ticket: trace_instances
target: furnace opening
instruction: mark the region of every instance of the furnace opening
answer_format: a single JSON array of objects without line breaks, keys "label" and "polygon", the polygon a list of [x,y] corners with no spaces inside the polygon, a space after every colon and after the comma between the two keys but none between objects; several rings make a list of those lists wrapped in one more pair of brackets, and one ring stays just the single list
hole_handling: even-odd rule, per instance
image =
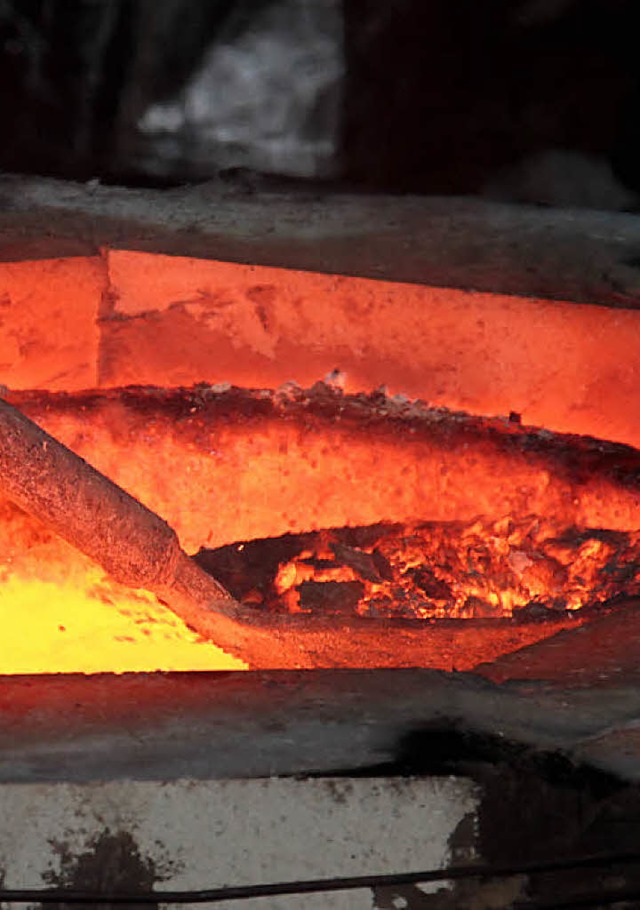
[{"label": "furnace opening", "polygon": [[[230,589],[246,610],[247,638],[224,651],[192,632],[153,594],[120,586],[89,560],[6,499],[0,503],[0,606],[5,644],[0,673],[103,672],[342,666],[421,666],[465,670],[616,608],[638,593],[640,454],[633,446],[638,432],[616,384],[622,377],[632,398],[633,363],[620,357],[640,331],[638,315],[575,304],[526,300],[185,259],[118,252],[97,261],[74,259],[0,265],[8,311],[0,336],[7,398],[35,422],[168,521],[186,551]],[[525,329],[534,310],[544,336],[561,342],[563,354],[549,373],[548,347],[532,345]],[[78,331],[60,322],[62,312],[76,312]],[[271,386],[250,388],[252,378],[262,375]],[[297,379],[323,375],[322,380],[299,385]],[[599,344],[585,343],[595,329]]]}]

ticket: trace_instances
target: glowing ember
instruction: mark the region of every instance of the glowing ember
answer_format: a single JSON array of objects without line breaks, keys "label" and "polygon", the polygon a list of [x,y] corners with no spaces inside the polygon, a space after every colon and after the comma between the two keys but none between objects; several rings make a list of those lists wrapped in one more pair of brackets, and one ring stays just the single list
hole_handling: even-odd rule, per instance
[{"label": "glowing ember", "polygon": [[[380,525],[363,528],[332,530],[228,547],[201,557],[241,598],[276,611],[285,609],[291,612],[355,613],[365,616],[399,616],[422,619],[444,618],[459,619],[519,616],[528,620],[600,604],[621,595],[640,594],[640,534],[597,530],[558,529],[549,521],[531,517],[519,520],[431,523],[408,525]],[[242,574],[248,579],[242,588]]]},{"label": "glowing ember", "polygon": [[0,622],[3,646],[0,655],[0,673],[97,672],[246,669],[246,665],[207,642],[202,641],[152,595],[142,591],[131,591],[110,580],[91,562],[8,502],[0,505]]}]

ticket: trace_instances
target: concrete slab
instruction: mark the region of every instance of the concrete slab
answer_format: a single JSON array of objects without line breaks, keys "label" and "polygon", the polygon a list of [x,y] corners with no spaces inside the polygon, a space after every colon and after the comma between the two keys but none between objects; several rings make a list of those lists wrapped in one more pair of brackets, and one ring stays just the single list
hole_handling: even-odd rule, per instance
[{"label": "concrete slab", "polygon": [[[462,778],[393,779],[342,779],[300,781],[275,779],[244,781],[107,782],[83,785],[53,784],[0,786],[0,813],[4,821],[0,835],[0,878],[5,889],[64,887],[76,890],[187,891],[247,885],[443,869],[466,850],[467,863],[476,858],[475,832],[480,794],[473,782]],[[371,888],[355,890],[243,900],[248,910],[368,910],[379,905]],[[446,891],[452,883],[436,882],[421,886],[430,892]],[[216,907],[236,910],[237,901],[222,901]]]}]

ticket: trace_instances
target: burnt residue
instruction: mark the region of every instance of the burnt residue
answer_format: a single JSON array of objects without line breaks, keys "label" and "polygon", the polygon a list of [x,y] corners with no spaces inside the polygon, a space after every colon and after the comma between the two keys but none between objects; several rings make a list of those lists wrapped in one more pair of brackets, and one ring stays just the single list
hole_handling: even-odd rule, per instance
[{"label": "burnt residue", "polygon": [[254,305],[256,314],[265,332],[270,332],[273,327],[273,311],[274,305],[277,295],[277,288],[272,285],[257,285],[247,289],[246,296],[250,302]]},{"label": "burnt residue", "polygon": [[[129,832],[123,831],[113,832],[107,829],[91,840],[84,852],[76,853],[68,843],[62,840],[52,844],[60,860],[59,870],[49,872],[43,877],[51,888],[105,894],[121,893],[150,894],[156,883],[164,879],[165,875],[152,860],[142,855],[137,844]],[[140,907],[149,910],[157,910],[159,903],[143,903],[132,901],[131,903],[105,904],[99,905],[106,910],[135,910]],[[79,903],[69,904],[60,902],[43,905],[43,910],[66,910],[71,907],[75,910],[89,910],[96,907],[94,903]]]},{"label": "burnt residue", "polygon": [[[473,864],[467,845],[474,844],[478,861],[486,869],[512,869],[512,873],[478,879],[464,878],[454,883],[452,907],[479,906],[508,906],[526,897],[552,907],[554,901],[570,900],[586,893],[601,894],[611,887],[630,888],[640,887],[640,862],[623,861],[622,856],[636,854],[640,835],[640,788],[584,764],[576,763],[563,752],[534,749],[498,734],[476,732],[453,723],[447,727],[417,730],[403,738],[399,752],[399,764],[412,773],[460,774],[477,781],[482,795],[476,818],[464,820],[450,840],[452,866]],[[607,855],[608,861],[572,867],[570,860]],[[557,860],[566,860],[568,868],[544,871],[544,865]],[[501,892],[501,902],[490,903]],[[500,889],[490,895],[486,888]]]},{"label": "burnt residue", "polygon": [[325,781],[325,787],[331,797],[337,805],[345,805],[353,793],[353,785],[348,778],[344,779],[334,778]]}]

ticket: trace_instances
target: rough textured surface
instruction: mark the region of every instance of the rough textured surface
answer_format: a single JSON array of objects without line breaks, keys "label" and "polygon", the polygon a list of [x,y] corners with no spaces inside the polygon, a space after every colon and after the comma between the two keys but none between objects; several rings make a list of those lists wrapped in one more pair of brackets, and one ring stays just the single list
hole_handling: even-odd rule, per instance
[{"label": "rough textured surface", "polygon": [[595,701],[610,698],[611,711],[603,713],[603,729],[591,733],[572,750],[574,760],[596,768],[605,769],[627,780],[640,781],[640,712],[636,709],[620,713],[616,709],[623,689],[628,693],[636,689],[640,680],[638,653],[640,637],[640,609],[637,604],[632,603],[621,613],[601,618],[572,630],[563,630],[545,640],[477,667],[475,672],[495,682],[526,689],[528,679],[534,691],[546,681],[549,686],[567,691],[581,690]]},{"label": "rough textured surface", "polygon": [[625,530],[638,528],[640,509],[639,453],[636,449],[595,439],[550,433],[503,419],[482,419],[380,394],[347,395],[321,382],[309,390],[292,387],[271,391],[201,387],[190,390],[133,389],[82,394],[11,393],[10,399],[24,413],[170,522],[187,551],[292,531],[393,520],[472,520],[479,515],[492,516],[542,514],[580,525]]},{"label": "rough textured surface", "polygon": [[[376,887],[373,906],[386,910],[402,906],[413,908],[497,910],[526,895],[550,901],[635,886],[638,864],[629,864],[629,853],[637,854],[639,791],[624,779],[638,779],[638,762],[631,750],[607,749],[611,723],[630,724],[640,711],[638,689],[575,690],[532,683],[497,687],[475,677],[414,671],[369,673],[235,674],[0,679],[1,804],[8,834],[0,843],[0,877],[5,887],[130,888],[134,890],[214,887],[220,883],[248,883],[475,863],[511,868],[507,875],[441,885]],[[360,907],[354,891],[345,902],[311,898],[281,907]],[[552,875],[535,866],[562,858],[569,867]],[[570,861],[604,853],[607,859],[572,868]],[[275,775],[293,775],[296,780],[274,780]]]},{"label": "rough textured surface", "polygon": [[156,587],[170,584],[181,555],[176,535],[164,521],[69,449],[45,432],[16,408],[5,401],[0,401],[0,487],[9,499],[98,562],[117,580],[133,587]]},{"label": "rough textured surface", "polygon": [[[335,372],[349,392],[381,388],[478,414],[521,414],[524,422],[567,432],[578,432],[640,445],[639,431],[633,417],[637,393],[637,353],[640,348],[640,310],[582,305],[481,292],[296,270],[110,249],[104,256],[109,285],[101,311],[98,385],[110,387],[132,384],[172,386],[204,382],[275,388],[292,379],[305,386]],[[360,248],[353,246],[354,268],[358,267]]]},{"label": "rough textured surface", "polygon": [[[449,747],[443,746],[442,731],[461,731],[544,752],[555,750],[577,758],[585,743],[613,728],[640,718],[640,690],[632,687],[570,688],[534,682],[498,686],[473,675],[404,670],[192,674],[17,677],[0,679],[0,781],[82,781],[129,778],[159,780],[187,777],[200,779],[345,772],[401,762],[410,741],[418,737],[419,765],[429,767],[432,758],[440,767],[460,758],[460,741],[454,737]],[[602,751],[592,763],[611,772],[640,777],[640,762],[620,764],[617,751]]]},{"label": "rough textured surface", "polygon": [[579,622],[583,613],[593,619],[610,612],[616,601],[622,600],[621,610],[626,614],[635,597],[640,596],[640,535],[599,530],[579,530],[535,515],[520,521],[511,516],[497,522],[391,524],[385,523],[364,527],[347,527],[248,541],[199,553],[196,559],[238,599],[274,613],[296,613],[377,618],[473,620],[506,617],[543,621],[569,614]]},{"label": "rough textured surface", "polygon": [[[479,791],[470,780],[453,778],[401,779],[359,779],[147,782],[108,782],[89,785],[5,785],[0,788],[0,805],[5,824],[0,840],[0,862],[5,888],[55,887],[81,890],[134,892],[195,890],[348,876],[375,875],[446,868],[451,862],[452,852],[466,850],[468,863],[475,855]],[[275,897],[241,901],[250,910],[367,910],[385,905],[373,900],[370,888],[345,892]],[[451,889],[451,883],[432,883],[432,891]],[[232,910],[236,901],[215,905]]]},{"label": "rough textured surface", "polygon": [[181,550],[175,531],[163,520],[57,440],[47,434],[7,401],[0,401],[0,486],[9,499],[98,563],[117,581],[133,588],[144,588],[157,594],[192,628],[207,638],[220,622],[226,627],[228,621],[216,613],[233,612],[236,606],[228,593],[211,575],[204,572]]},{"label": "rough textured surface", "polygon": [[577,628],[562,631],[545,640],[534,644],[487,664],[478,666],[475,671],[496,682],[512,679],[547,680],[572,686],[635,685],[640,682],[640,668],[638,661],[640,646],[640,607],[637,601],[630,601],[627,607],[618,613],[596,619]]},{"label": "rough textured surface", "polygon": [[133,190],[6,176],[0,182],[0,236],[4,259],[39,258],[94,252],[102,245],[367,277],[632,307],[636,307],[640,291],[637,251],[640,240],[640,223],[634,215],[510,206],[472,199],[362,196],[318,192],[254,192],[251,188],[235,190],[215,183],[171,191]]},{"label": "rough textured surface", "polygon": [[[93,387],[98,383],[99,326],[97,322],[103,296],[108,284],[104,259],[95,253],[88,255],[84,247],[84,255],[69,259],[65,258],[23,262],[0,261],[0,382],[11,387],[34,387],[55,390]],[[43,225],[43,238],[48,242],[46,230]],[[59,256],[66,256],[63,243]]]}]

